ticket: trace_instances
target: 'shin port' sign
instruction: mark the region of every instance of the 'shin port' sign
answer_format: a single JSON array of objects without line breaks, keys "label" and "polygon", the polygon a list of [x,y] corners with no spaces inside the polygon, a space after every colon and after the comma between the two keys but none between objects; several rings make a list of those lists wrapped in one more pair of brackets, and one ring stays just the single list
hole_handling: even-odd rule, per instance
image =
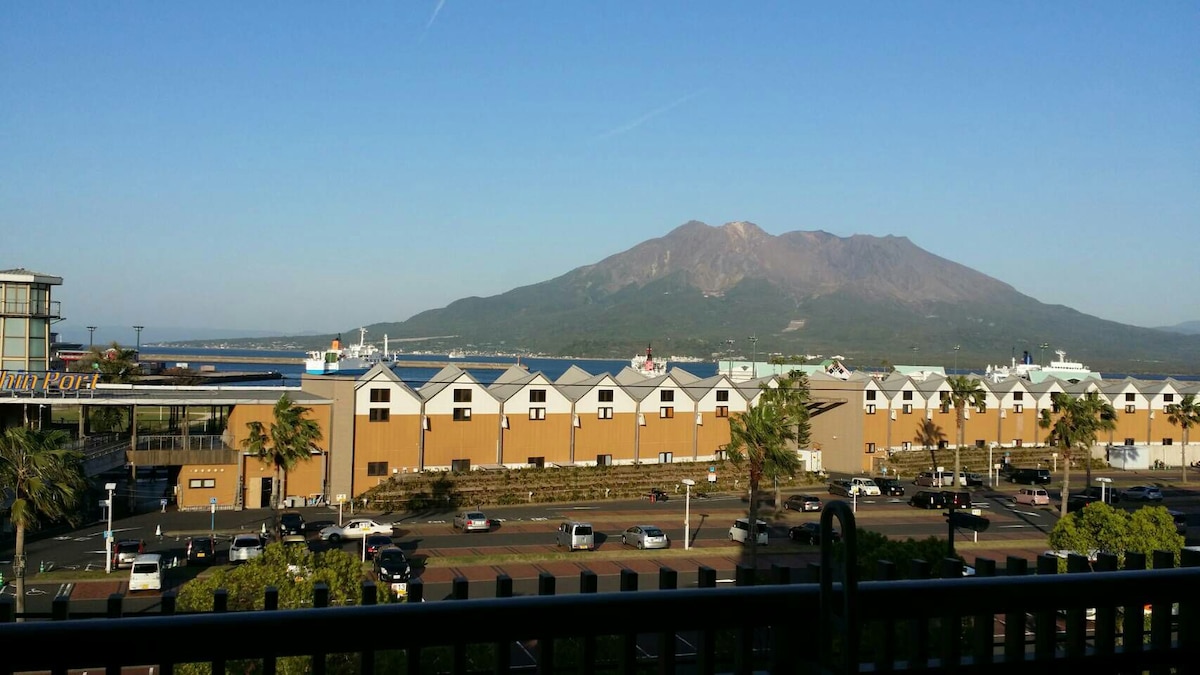
[{"label": "'shin port' sign", "polygon": [[68,392],[95,389],[100,377],[100,373],[79,373],[49,372],[42,374],[8,371],[0,371],[0,390],[20,392]]}]

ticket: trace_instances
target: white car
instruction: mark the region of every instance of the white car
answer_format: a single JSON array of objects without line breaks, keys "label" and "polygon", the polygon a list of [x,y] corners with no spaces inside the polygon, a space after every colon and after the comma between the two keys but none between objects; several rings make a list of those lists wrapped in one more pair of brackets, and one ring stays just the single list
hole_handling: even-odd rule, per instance
[{"label": "white car", "polygon": [[1163,501],[1163,495],[1160,489],[1156,486],[1144,485],[1139,486],[1133,486],[1125,489],[1122,494],[1125,499],[1144,501]]},{"label": "white car", "polygon": [[336,543],[343,539],[361,539],[372,534],[379,534],[392,535],[393,525],[389,523],[379,523],[371,519],[358,518],[348,521],[344,526],[330,525],[320,530],[319,535],[322,540],[326,540]]}]

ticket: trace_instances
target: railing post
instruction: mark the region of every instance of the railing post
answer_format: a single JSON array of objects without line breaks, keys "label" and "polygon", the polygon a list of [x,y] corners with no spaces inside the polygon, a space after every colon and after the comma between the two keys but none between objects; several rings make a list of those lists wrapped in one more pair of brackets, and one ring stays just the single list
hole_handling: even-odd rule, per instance
[{"label": "railing post", "polygon": [[[708,627],[700,629],[697,633],[697,643],[696,647],[697,659],[697,672],[701,675],[710,675],[715,672],[715,631]],[[716,588],[716,572],[714,568],[701,565],[697,571],[697,588]]]},{"label": "railing post", "polygon": [[[1194,645],[1200,644],[1200,602],[1195,601],[1194,594],[1179,598],[1179,638],[1181,644]],[[1181,567],[1200,567],[1200,551],[1185,549],[1181,551]]]},{"label": "railing post", "polygon": [[70,600],[69,596],[59,595],[52,600],[51,611],[52,620],[56,621],[67,620],[69,617],[69,610]]},{"label": "railing post", "polygon": [[[734,655],[734,672],[739,674],[751,672],[753,659],[754,629],[740,626],[734,630],[735,639]],[[735,567],[735,587],[750,587],[756,585],[756,569],[747,565],[739,564]]]},{"label": "railing post", "polygon": [[[978,613],[973,616],[973,628],[971,656],[974,662],[980,664],[991,664],[994,660],[994,648],[993,639],[995,623],[995,615],[992,611],[987,613]],[[975,577],[989,578],[996,576],[996,564],[994,560],[986,558],[975,558]]]},{"label": "railing post", "polygon": [[[511,653],[512,647],[508,641],[500,641],[494,644],[494,672],[498,675],[508,674],[511,668]],[[511,598],[513,594],[513,580],[508,574],[497,574],[496,581],[495,598]]]},{"label": "railing post", "polygon": [[[880,623],[881,634],[876,657],[876,669],[881,672],[886,672],[894,669],[897,661],[896,646],[896,630],[897,622],[893,619],[889,619]],[[895,563],[885,560],[877,560],[874,577],[878,581],[893,581],[897,579],[897,571]]]},{"label": "railing post", "polygon": [[[624,632],[620,635],[619,644],[620,654],[619,658],[618,673],[629,675],[637,671],[637,633]],[[636,592],[638,588],[638,575],[635,571],[628,568],[622,568],[619,574],[620,592]]]},{"label": "railing post", "polygon": [[124,596],[119,593],[112,593],[107,597],[106,608],[106,618],[111,619],[121,618],[122,614],[122,603]]},{"label": "railing post", "polygon": [[[942,667],[951,671],[955,670],[961,665],[962,615],[956,610],[950,610],[942,615],[938,627],[941,634],[940,646]],[[960,558],[944,558],[942,565],[942,579],[961,580],[963,573],[963,564]]]},{"label": "railing post", "polygon": [[[663,675],[668,675],[676,671],[676,633],[672,630],[667,630],[660,633],[658,639],[658,671]],[[678,578],[676,570],[663,566],[659,570],[659,590],[677,590]]]},{"label": "railing post", "polygon": [[[374,675],[376,662],[374,647],[365,641],[360,652],[360,665],[359,674],[364,675]],[[362,581],[360,586],[361,606],[373,606],[378,604],[378,587],[374,581],[368,579]]]},{"label": "railing post", "polygon": [[[422,648],[418,645],[407,648],[406,653],[406,672],[410,675],[420,675],[422,670],[421,666],[422,660]],[[423,602],[423,581],[420,579],[410,579],[406,586],[407,592],[406,603],[419,603]]]},{"label": "railing post", "polygon": [[451,593],[450,599],[455,600],[465,600],[469,598],[469,581],[466,577],[458,576],[452,580]]},{"label": "railing post", "polygon": [[[1006,664],[1019,662],[1025,660],[1025,611],[1014,602],[1011,606],[1017,609],[1005,611],[1004,660]],[[1006,576],[1025,576],[1028,571],[1028,560],[1013,556],[1007,556],[1005,568]]]},{"label": "railing post", "polygon": [[[1056,613],[1057,608],[1052,608],[1034,611],[1034,658],[1039,661],[1049,659],[1053,657],[1055,649],[1057,622]],[[1057,575],[1059,557],[1052,555],[1042,554],[1037,557],[1037,576]]]},{"label": "railing post", "polygon": [[[325,582],[319,582],[313,585],[313,608],[325,608],[329,607],[330,599],[330,588]],[[314,650],[311,662],[311,672],[315,675],[324,675],[326,671],[326,652],[323,650]]]},{"label": "railing post", "polygon": [[[1094,625],[1094,648],[1096,653],[1102,655],[1112,655],[1115,651],[1116,621],[1116,608],[1109,603],[1097,604]],[[1118,559],[1116,555],[1109,553],[1099,553],[1092,566],[1095,572],[1115,572],[1118,568]]]},{"label": "railing post", "polygon": [[[777,673],[786,672],[796,664],[793,634],[796,628],[796,623],[788,618],[790,614],[780,617],[769,626],[770,652],[770,671]],[[770,569],[770,584],[775,585],[789,585],[791,581],[791,567],[773,562]]]},{"label": "railing post", "polygon": [[[1086,648],[1086,617],[1087,607],[1074,608],[1066,609],[1066,619],[1065,644],[1068,658],[1075,658],[1083,655]],[[1093,571],[1087,557],[1071,553],[1067,557],[1067,573],[1072,574],[1087,573]]]},{"label": "railing post", "polygon": [[[554,654],[554,644],[553,639],[546,636],[540,636],[537,640],[537,672],[542,675],[550,675],[556,672]],[[538,574],[538,594],[542,596],[553,596],[556,592],[556,579],[551,573],[543,571]]]},{"label": "railing post", "polygon": [[15,622],[16,615],[14,598],[5,596],[0,598],[0,623],[11,623]]},{"label": "railing post", "polygon": [[[1144,634],[1144,605],[1140,603],[1125,606],[1122,629],[1122,649],[1126,652],[1137,652],[1143,650]],[[1124,568],[1127,571],[1146,569],[1147,561],[1144,553],[1126,552]]]},{"label": "railing post", "polygon": [[[1150,625],[1150,649],[1161,653],[1170,649],[1171,643],[1172,602],[1157,600],[1152,602],[1152,611]],[[1152,557],[1154,569],[1174,569],[1174,553],[1167,551],[1154,551]]]},{"label": "railing post", "polygon": [[[227,612],[228,606],[228,590],[221,588],[217,588],[213,594],[213,614]],[[216,657],[212,663],[212,669],[213,675],[223,675],[226,671],[226,662],[224,658]]]},{"label": "railing post", "polygon": [[[910,621],[911,635],[911,662],[919,668],[927,667],[929,661],[930,653],[930,619],[920,606],[915,606],[913,617]],[[929,561],[921,559],[910,559],[909,578],[921,580],[930,579],[932,566]]]},{"label": "railing post", "polygon": [[[590,675],[595,672],[597,653],[597,639],[594,633],[590,632],[582,638],[582,650],[581,667],[583,675]],[[595,594],[598,590],[598,576],[593,570],[580,570],[580,594]]]},{"label": "railing post", "polygon": [[160,614],[165,616],[175,614],[177,605],[177,591],[174,589],[170,589],[162,593],[160,604]]},{"label": "railing post", "polygon": [[407,593],[406,598],[406,602],[415,603],[421,603],[423,600],[423,582],[419,579],[410,579],[406,586]]},{"label": "railing post", "polygon": [[[264,589],[264,611],[276,611],[279,607],[279,589],[275,586],[269,586]],[[277,671],[277,656],[264,656],[263,661],[263,675],[274,675]],[[362,654],[365,660],[366,655],[365,650]]]}]

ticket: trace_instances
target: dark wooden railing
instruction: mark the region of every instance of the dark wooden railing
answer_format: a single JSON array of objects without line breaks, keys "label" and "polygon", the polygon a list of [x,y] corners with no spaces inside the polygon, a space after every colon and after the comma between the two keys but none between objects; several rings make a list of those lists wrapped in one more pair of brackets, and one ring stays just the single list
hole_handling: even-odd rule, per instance
[{"label": "dark wooden railing", "polygon": [[[127,666],[154,666],[158,672],[275,672],[285,658],[289,670],[320,673],[635,672],[731,673],[1094,673],[1197,672],[1200,657],[1200,554],[1185,549],[1182,567],[1174,567],[1174,552],[1155,553],[1151,571],[1144,555],[1126,554],[1126,569],[1117,571],[1114,556],[1100,556],[1090,571],[1086,558],[1071,556],[1069,574],[1057,574],[1058,558],[1039,556],[1035,574],[1028,574],[1024,559],[1009,558],[1006,576],[995,576],[995,561],[976,560],[976,576],[962,577],[958,559],[943,561],[946,578],[854,582],[852,540],[841,563],[834,563],[827,547],[823,564],[800,568],[774,567],[760,586],[749,567],[738,567],[735,586],[717,587],[715,569],[700,568],[698,588],[679,589],[675,570],[660,568],[652,590],[639,590],[640,577],[630,569],[621,571],[620,592],[598,593],[595,572],[580,572],[578,593],[558,594],[558,579],[544,572],[536,595],[512,597],[513,581],[503,574],[495,579],[495,598],[471,599],[467,579],[454,580],[448,601],[424,602],[420,581],[409,584],[409,603],[376,604],[379,587],[364,581],[360,605],[329,608],[329,589],[317,585],[312,609],[279,610],[277,589],[265,589],[265,611],[229,612],[225,591],[216,592],[211,613],[178,614],[173,593],[163,595],[162,616],[122,616],[122,596],[110,597],[106,620],[71,618],[67,599],[55,600],[55,620],[14,622],[11,597],[0,602],[0,673],[101,668],[112,674]],[[930,564],[917,560],[910,572],[927,576]],[[879,572],[885,578],[896,570],[881,562]]]}]

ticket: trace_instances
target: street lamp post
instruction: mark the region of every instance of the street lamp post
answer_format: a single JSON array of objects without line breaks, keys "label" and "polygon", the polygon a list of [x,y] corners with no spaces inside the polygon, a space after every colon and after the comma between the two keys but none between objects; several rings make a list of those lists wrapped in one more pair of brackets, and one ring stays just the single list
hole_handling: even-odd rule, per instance
[{"label": "street lamp post", "polygon": [[105,568],[106,574],[111,573],[112,569],[112,551],[113,535],[112,531],[113,509],[113,495],[116,488],[116,482],[106,483],[105,488],[108,492],[107,509],[107,529],[105,533],[106,551],[106,555]]},{"label": "street lamp post", "polygon": [[681,482],[686,486],[685,503],[685,520],[684,524],[685,528],[684,535],[685,550],[690,550],[690,495],[691,487],[695,485],[695,480],[684,478]]},{"label": "street lamp post", "polygon": [[140,355],[140,335],[144,327],[140,325],[136,325],[132,327],[136,333],[136,350]]},{"label": "street lamp post", "polygon": [[728,376],[732,379],[733,375],[732,368],[733,346],[735,341],[732,339],[727,339],[725,342],[727,346],[727,355],[729,362],[729,369]]},{"label": "street lamp post", "polygon": [[756,344],[758,340],[755,334],[747,338],[752,343],[752,379],[757,379],[756,371],[757,359]]},{"label": "street lamp post", "polygon": [[957,376],[958,369],[958,354],[961,349],[961,346],[956,344],[953,348],[954,352],[954,371]]},{"label": "street lamp post", "polygon": [[94,333],[97,328],[96,326],[88,326],[86,327],[89,332],[89,349],[94,346]]},{"label": "street lamp post", "polygon": [[1046,342],[1042,342],[1039,346],[1039,365],[1045,365],[1044,360],[1044,350],[1051,346]]}]

